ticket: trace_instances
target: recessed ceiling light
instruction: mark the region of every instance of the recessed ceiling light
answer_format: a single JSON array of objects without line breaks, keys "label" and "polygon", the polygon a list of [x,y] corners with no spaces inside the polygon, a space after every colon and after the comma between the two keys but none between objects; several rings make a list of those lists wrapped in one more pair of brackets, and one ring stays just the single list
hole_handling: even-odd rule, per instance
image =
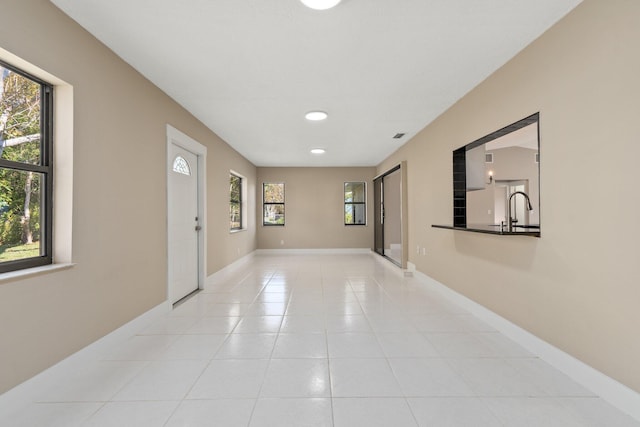
[{"label": "recessed ceiling light", "polygon": [[324,10],[332,8],[339,4],[341,0],[300,0],[304,5],[310,8],[317,10]]},{"label": "recessed ceiling light", "polygon": [[306,112],[305,117],[306,119],[312,121],[320,121],[325,120],[328,116],[329,115],[325,112],[321,111],[311,111],[307,113]]},{"label": "recessed ceiling light", "polygon": [[323,154],[327,151],[325,149],[319,148],[315,148],[311,150],[312,155],[313,154],[318,154],[316,155]]}]

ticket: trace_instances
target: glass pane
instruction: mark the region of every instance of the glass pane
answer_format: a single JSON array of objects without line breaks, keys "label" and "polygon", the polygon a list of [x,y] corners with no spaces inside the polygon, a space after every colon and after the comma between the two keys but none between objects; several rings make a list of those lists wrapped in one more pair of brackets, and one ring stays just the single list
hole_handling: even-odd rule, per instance
[{"label": "glass pane", "polygon": [[237,177],[238,176],[231,175],[230,178],[230,200],[233,201],[240,201],[241,199],[241,178]]},{"label": "glass pane", "polygon": [[187,161],[182,157],[181,156],[177,156],[174,161],[173,164],[173,171],[181,174],[190,176],[191,174],[190,168]]},{"label": "glass pane", "polygon": [[353,205],[354,223],[355,224],[365,224],[366,222],[366,218],[365,205],[363,204],[356,204],[358,205]]},{"label": "glass pane", "polygon": [[344,201],[347,202],[353,202],[353,183],[345,183],[344,186],[345,186],[344,193]]},{"label": "glass pane", "polygon": [[350,202],[365,202],[365,182],[346,182],[345,185],[345,202],[349,203]]},{"label": "glass pane", "polygon": [[284,225],[285,221],[284,208],[284,204],[273,204],[271,205],[264,205],[263,216],[263,225]]},{"label": "glass pane", "polygon": [[0,156],[4,159],[23,163],[40,164],[41,160],[41,123],[41,99],[40,95],[41,85],[0,65]]},{"label": "glass pane", "polygon": [[240,229],[241,227],[241,216],[240,205],[241,204],[232,202],[231,204],[230,202],[230,229]]},{"label": "glass pane", "polygon": [[374,248],[376,252],[381,255],[384,255],[384,229],[382,215],[382,201],[383,179],[382,175],[373,181],[373,209],[374,215],[373,219],[374,233]]},{"label": "glass pane", "polygon": [[353,205],[351,204],[345,204],[345,224],[354,224],[353,209]]},{"label": "glass pane", "polygon": [[263,186],[263,195],[264,199],[263,199],[265,203],[284,203],[284,183],[264,183]]},{"label": "glass pane", "polygon": [[352,224],[366,224],[366,210],[364,204],[345,204],[345,224],[349,225]]},{"label": "glass pane", "polygon": [[43,178],[40,173],[22,171],[0,168],[0,262],[5,261],[41,256],[40,244],[41,238],[41,198]]},{"label": "glass pane", "polygon": [[365,202],[365,183],[363,182],[358,182],[356,183],[352,183],[353,198],[353,202]]}]

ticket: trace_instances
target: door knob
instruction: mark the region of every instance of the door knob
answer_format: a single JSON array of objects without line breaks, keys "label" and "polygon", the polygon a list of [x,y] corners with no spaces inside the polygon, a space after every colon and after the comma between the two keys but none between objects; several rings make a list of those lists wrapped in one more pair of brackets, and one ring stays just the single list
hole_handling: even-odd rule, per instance
[{"label": "door knob", "polygon": [[197,225],[196,224],[195,229],[196,231],[200,231],[201,230],[201,226]]}]

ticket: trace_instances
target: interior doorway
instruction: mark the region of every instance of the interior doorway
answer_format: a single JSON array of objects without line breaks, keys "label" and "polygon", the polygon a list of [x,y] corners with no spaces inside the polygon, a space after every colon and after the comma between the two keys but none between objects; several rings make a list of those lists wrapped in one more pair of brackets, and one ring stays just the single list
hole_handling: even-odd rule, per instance
[{"label": "interior doorway", "polygon": [[206,147],[174,128],[167,125],[167,205],[168,267],[168,301],[173,304],[202,287],[204,283],[205,271],[205,208],[204,195],[206,156]]}]

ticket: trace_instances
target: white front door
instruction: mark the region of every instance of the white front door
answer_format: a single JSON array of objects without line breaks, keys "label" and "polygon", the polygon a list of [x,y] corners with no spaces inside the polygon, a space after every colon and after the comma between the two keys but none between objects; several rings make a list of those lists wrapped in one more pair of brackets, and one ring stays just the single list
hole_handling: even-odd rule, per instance
[{"label": "white front door", "polygon": [[199,244],[201,219],[199,217],[198,192],[198,156],[172,142],[169,146],[168,213],[168,247],[169,301],[174,303],[199,288]]}]

